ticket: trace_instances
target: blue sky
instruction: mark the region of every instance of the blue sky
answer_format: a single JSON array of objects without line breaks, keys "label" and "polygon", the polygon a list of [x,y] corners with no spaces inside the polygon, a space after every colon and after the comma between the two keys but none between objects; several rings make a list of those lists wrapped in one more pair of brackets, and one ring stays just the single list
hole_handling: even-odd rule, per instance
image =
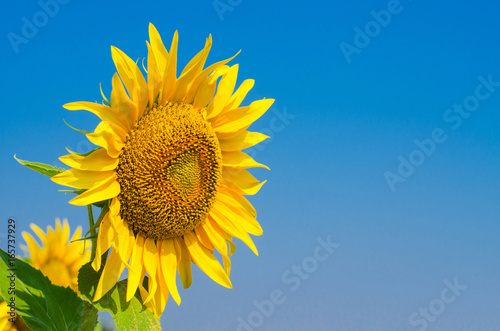
[{"label": "blue sky", "polygon": [[[500,175],[500,63],[498,6],[488,1],[441,3],[426,1],[366,1],[353,3],[262,1],[229,0],[189,2],[143,1],[60,1],[59,7],[43,23],[42,6],[35,1],[7,3],[1,14],[0,49],[4,63],[1,68],[2,114],[0,125],[1,188],[0,193],[0,219],[16,218],[19,234],[33,222],[45,227],[57,217],[68,217],[72,227],[87,224],[85,208],[68,205],[68,199],[51,180],[19,166],[12,157],[57,164],[66,147],[83,153],[91,148],[82,135],[67,128],[62,119],[79,128],[93,130],[99,119],[86,112],[70,112],[61,108],[64,103],[83,100],[100,101],[99,82],[109,97],[114,69],[109,46],[114,45],[135,59],[147,55],[148,22],[154,23],[164,40],[170,40],[175,30],[179,30],[179,65],[184,66],[202,47],[210,32],[214,41],[208,62],[227,58],[242,49],[234,63],[240,63],[239,82],[251,77],[257,81],[246,102],[265,97],[277,99],[271,110],[252,126],[255,131],[272,132],[272,138],[254,153],[257,160],[270,166],[271,171],[258,169],[252,173],[268,182],[252,200],[265,235],[254,239],[261,255],[257,257],[240,242],[233,261],[231,290],[220,287],[194,267],[192,288],[181,291],[182,305],[169,301],[161,320],[165,330],[487,330],[500,329],[499,302]],[[22,26],[35,21],[40,24],[36,32]],[[439,139],[431,140],[437,128]]]}]

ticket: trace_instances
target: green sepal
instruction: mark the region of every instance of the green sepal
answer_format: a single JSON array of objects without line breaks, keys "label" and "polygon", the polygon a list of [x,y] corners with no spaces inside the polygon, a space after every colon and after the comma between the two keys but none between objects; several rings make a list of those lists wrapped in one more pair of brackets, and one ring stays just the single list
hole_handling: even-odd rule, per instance
[{"label": "green sepal", "polygon": [[56,175],[65,171],[65,169],[41,163],[22,160],[18,159],[15,154],[14,156],[15,160],[21,164],[22,165],[30,169],[38,172],[42,174],[47,176],[52,177]]},{"label": "green sepal", "polygon": [[[81,189],[79,190],[57,190],[60,192],[69,193],[73,193],[79,195],[85,192],[87,190]],[[104,200],[102,201],[96,202],[91,205],[95,206],[99,208],[102,208],[106,206],[108,200]]]},{"label": "green sepal", "polygon": [[75,239],[72,240],[71,243],[80,241],[89,240],[97,238],[97,236],[86,236],[86,237]]},{"label": "green sepal", "polygon": [[97,230],[97,228],[99,228],[102,221],[104,217],[109,210],[109,206],[110,200],[106,200],[104,201],[104,205],[102,208],[99,216],[97,220],[93,226],[87,232],[82,239],[88,238],[92,238],[89,236],[93,230]]},{"label": "green sepal", "polygon": [[110,108],[111,106],[111,104],[109,100],[107,99],[102,90],[101,81],[99,84],[101,94],[104,100],[103,100]]},{"label": "green sepal", "polygon": [[90,132],[78,129],[68,124],[65,120],[66,119],[63,119],[64,123],[69,127],[74,130],[80,133],[87,134],[92,133]]},{"label": "green sepal", "polygon": [[73,193],[78,195],[86,191],[84,190],[57,190],[60,192],[69,193]]},{"label": "green sepal", "polygon": [[103,147],[98,147],[100,148],[96,148],[86,153],[80,153],[74,152],[72,151],[67,148],[65,149],[71,154],[76,155],[84,157],[89,155],[94,152],[102,148]]}]

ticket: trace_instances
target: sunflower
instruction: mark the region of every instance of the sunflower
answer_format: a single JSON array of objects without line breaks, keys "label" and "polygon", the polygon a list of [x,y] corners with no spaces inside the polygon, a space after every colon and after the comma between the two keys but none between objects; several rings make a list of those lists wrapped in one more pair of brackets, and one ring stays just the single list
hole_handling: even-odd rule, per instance
[{"label": "sunflower", "polygon": [[[10,314],[10,309],[8,305],[6,304],[8,303],[4,301],[0,303],[0,330],[3,331],[16,331],[18,330],[15,323],[12,322]],[[16,313],[15,317],[17,321],[18,316]]]},{"label": "sunflower", "polygon": [[0,302],[0,331],[31,331],[31,329],[29,328],[21,317],[21,316],[14,312],[14,318],[11,314],[11,310],[6,301],[2,301],[4,302]]},{"label": "sunflower", "polygon": [[78,227],[69,242],[70,229],[66,218],[61,226],[61,220],[57,217],[55,230],[50,226],[47,227],[47,233],[44,233],[36,224],[30,224],[31,229],[35,232],[41,241],[42,248],[27,231],[22,233],[23,237],[26,241],[31,260],[31,265],[41,271],[53,284],[65,287],[69,287],[78,293],[78,285],[77,281],[78,271],[82,265],[88,262],[90,257],[90,251],[85,248],[85,243],[82,241],[70,242],[76,239],[80,238],[82,229]]},{"label": "sunflower", "polygon": [[[271,107],[274,100],[264,99],[239,107],[254,82],[246,79],[235,92],[238,64],[229,67],[225,65],[236,56],[203,68],[212,44],[211,36],[207,39],[204,47],[185,67],[178,78],[176,74],[178,35],[176,30],[169,52],[165,47],[156,28],[150,23],[146,74],[146,79],[134,60],[115,47],[110,48],[117,71],[112,78],[112,89],[110,103],[103,94],[107,105],[88,102],[76,102],[63,105],[67,110],[88,110],[103,120],[87,137],[94,144],[101,147],[86,155],[74,153],[61,157],[60,161],[73,168],[51,178],[56,183],[84,191],[69,202],[81,206],[106,201],[98,234],[95,258],[91,264],[96,271],[101,268],[101,255],[111,249],[97,286],[94,301],[98,300],[114,286],[124,269],[128,267],[127,302],[139,290],[145,305],[158,316],[162,314],[169,295],[180,305],[180,299],[175,278],[178,273],[185,289],[192,283],[191,262],[195,264],[217,283],[228,288],[232,287],[229,277],[231,266],[230,257],[236,248],[232,237],[240,239],[258,255],[257,249],[249,235],[262,235],[262,228],[256,220],[256,211],[244,196],[255,194],[265,182],[260,182],[245,169],[255,167],[267,167],[258,163],[241,150],[257,144],[268,137],[260,133],[247,131],[248,127]],[[222,266],[214,256],[214,249],[222,256]],[[147,289],[141,285],[146,273],[149,277]]]}]

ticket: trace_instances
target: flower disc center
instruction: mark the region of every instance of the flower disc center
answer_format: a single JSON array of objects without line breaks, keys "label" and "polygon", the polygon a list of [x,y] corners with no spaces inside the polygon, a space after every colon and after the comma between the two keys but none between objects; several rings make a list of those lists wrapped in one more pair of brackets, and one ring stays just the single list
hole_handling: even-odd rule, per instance
[{"label": "flower disc center", "polygon": [[191,230],[204,221],[214,201],[219,188],[222,171],[222,158],[218,140],[209,123],[190,104],[178,103],[170,103],[162,106],[156,105],[147,109],[129,135],[124,148],[119,156],[117,175],[121,190],[118,198],[120,202],[120,215],[134,232],[149,238],[160,240],[181,236]]}]

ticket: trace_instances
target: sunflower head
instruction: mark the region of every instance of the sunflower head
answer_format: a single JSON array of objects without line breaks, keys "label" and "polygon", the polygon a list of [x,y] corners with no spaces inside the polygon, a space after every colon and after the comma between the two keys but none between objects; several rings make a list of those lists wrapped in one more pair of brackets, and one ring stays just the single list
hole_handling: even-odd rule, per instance
[{"label": "sunflower head", "polygon": [[77,281],[78,271],[82,265],[88,262],[90,257],[90,252],[85,246],[83,241],[70,242],[80,238],[82,229],[78,226],[70,241],[70,229],[66,218],[63,221],[63,225],[57,217],[55,229],[48,225],[46,233],[33,223],[29,225],[41,242],[40,246],[30,233],[26,232],[22,233],[27,245],[27,249],[30,255],[32,266],[40,270],[54,284],[65,287],[69,287],[78,293],[78,286]]},{"label": "sunflower head", "polygon": [[[107,105],[88,102],[75,102],[63,106],[70,110],[87,110],[97,115],[102,121],[93,132],[85,136],[99,148],[86,156],[75,153],[61,157],[60,161],[73,168],[51,178],[56,183],[84,191],[69,202],[81,206],[103,201],[107,204],[98,233],[95,258],[92,264],[95,270],[100,270],[102,253],[110,252],[93,299],[98,300],[117,282],[124,269],[128,267],[127,301],[139,290],[145,304],[160,316],[170,294],[179,305],[180,301],[176,283],[177,272],[185,288],[191,285],[191,262],[195,263],[216,282],[227,287],[232,287],[229,277],[231,265],[229,257],[235,249],[233,238],[242,239],[257,255],[257,250],[249,234],[262,235],[262,229],[256,219],[256,211],[244,196],[256,193],[264,183],[254,178],[246,169],[254,167],[267,167],[257,162],[241,150],[257,144],[268,137],[260,133],[247,131],[248,127],[268,110],[274,100],[266,99],[255,101],[246,106],[240,106],[255,81],[247,79],[235,90],[239,65],[226,65],[233,57],[205,67],[205,63],[212,44],[211,35],[206,41],[204,47],[177,76],[177,54],[178,36],[175,32],[170,49],[166,49],[156,28],[150,23],[146,74],[142,73],[135,61],[113,46],[110,52],[118,72],[112,77],[112,88],[110,101],[103,95]],[[148,289],[141,287],[144,276],[149,275]],[[222,255],[222,266],[214,256],[215,249]]]},{"label": "sunflower head", "polygon": [[126,220],[129,227],[136,233],[159,240],[182,236],[186,232],[191,231],[205,219],[216,197],[222,175],[222,159],[220,147],[215,133],[201,113],[190,105],[181,102],[154,106],[147,109],[137,123],[134,130],[128,136],[122,151],[118,157],[119,161],[116,169],[117,179],[121,189],[118,198],[121,204],[121,217]]}]

